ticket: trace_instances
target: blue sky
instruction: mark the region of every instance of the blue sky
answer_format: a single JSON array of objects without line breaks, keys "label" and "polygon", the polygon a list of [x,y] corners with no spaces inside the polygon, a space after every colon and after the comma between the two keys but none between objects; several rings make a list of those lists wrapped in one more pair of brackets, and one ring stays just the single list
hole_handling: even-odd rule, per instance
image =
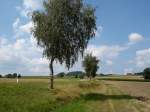
[{"label": "blue sky", "polygon": [[[149,32],[150,26],[150,1],[148,0],[85,0],[85,2],[91,4],[96,8],[97,26],[96,37],[90,41],[89,45],[86,52],[89,52],[96,56],[101,60],[99,72],[108,73],[114,73],[123,74],[129,72],[135,72],[142,71],[146,67],[150,67],[150,30]],[[1,0],[0,7],[0,11],[1,15],[0,20],[0,74],[3,74],[15,72],[20,73],[24,75],[45,75],[49,73],[48,65],[48,61],[42,58],[42,49],[36,46],[36,41],[30,33],[30,29],[32,28],[33,24],[30,17],[30,13],[34,10],[41,9],[42,7],[42,0]],[[57,63],[54,67],[55,73],[62,72],[67,72],[64,66],[62,66]],[[81,63],[82,59],[79,60],[70,71],[77,70],[83,70]]]}]

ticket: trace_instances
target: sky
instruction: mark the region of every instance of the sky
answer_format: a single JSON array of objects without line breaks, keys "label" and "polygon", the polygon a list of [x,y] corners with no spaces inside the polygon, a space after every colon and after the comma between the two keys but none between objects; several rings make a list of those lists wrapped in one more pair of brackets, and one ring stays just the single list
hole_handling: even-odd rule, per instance
[{"label": "sky", "polygon": [[[94,39],[90,40],[89,44],[86,50],[86,53],[91,53],[99,59],[101,60],[99,64],[100,68],[97,73],[109,73],[124,74],[130,72],[138,72],[143,71],[143,69],[150,66],[150,33],[149,28],[150,30],[150,1],[148,0],[84,0],[85,3],[90,4],[96,9],[95,16],[96,14],[97,29],[96,34]],[[0,58],[0,74],[14,73],[15,72],[20,73],[23,75],[49,75],[48,60],[42,57],[42,49],[37,46],[36,41],[31,32],[31,28],[33,27],[33,23],[31,20],[31,15],[34,10],[38,10],[43,9],[42,0],[1,0],[0,3]],[[84,71],[84,68],[82,66],[82,60],[81,56],[78,61],[69,71]],[[64,65],[60,65],[59,63],[54,63],[54,73],[64,72],[68,72]]]}]

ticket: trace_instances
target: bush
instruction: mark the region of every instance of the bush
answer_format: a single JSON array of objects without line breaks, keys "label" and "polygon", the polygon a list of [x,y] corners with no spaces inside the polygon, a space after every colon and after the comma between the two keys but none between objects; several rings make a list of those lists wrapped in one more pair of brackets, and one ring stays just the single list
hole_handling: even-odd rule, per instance
[{"label": "bush", "polygon": [[17,73],[13,73],[12,75],[14,76],[11,77],[16,78],[17,77]]},{"label": "bush", "polygon": [[75,74],[75,78],[78,78],[78,74]]},{"label": "bush", "polygon": [[59,73],[56,75],[56,76],[60,78],[64,77],[65,75],[65,73],[63,72]]},{"label": "bush", "polygon": [[80,79],[84,79],[84,74],[82,74],[80,75],[79,76]]},{"label": "bush", "polygon": [[20,75],[19,73],[18,78],[21,78],[21,74]]},{"label": "bush", "polygon": [[144,79],[150,79],[150,68],[145,68],[147,69],[144,69],[143,76],[144,74]]},{"label": "bush", "polygon": [[0,75],[0,78],[2,78],[2,75]]},{"label": "bush", "polygon": [[100,72],[99,76],[105,76],[105,74],[101,73]]}]

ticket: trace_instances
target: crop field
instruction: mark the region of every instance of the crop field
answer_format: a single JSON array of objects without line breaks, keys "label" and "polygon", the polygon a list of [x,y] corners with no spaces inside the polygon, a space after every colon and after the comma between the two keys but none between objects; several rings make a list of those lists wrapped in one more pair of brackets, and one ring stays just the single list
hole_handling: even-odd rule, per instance
[{"label": "crop field", "polygon": [[123,81],[106,81],[107,84],[111,84],[118,88],[119,89],[127,93],[128,93],[133,96],[142,96],[148,98],[150,98],[150,82],[139,82],[125,81],[127,82]]},{"label": "crop field", "polygon": [[[48,84],[49,80],[45,78],[46,79],[32,79],[26,78],[24,79],[20,79],[19,83],[17,84],[15,79],[0,79],[0,112],[149,112],[150,108],[149,97],[150,99],[150,82],[142,82],[128,81],[124,81],[94,80],[90,81],[86,79],[81,80],[79,79],[55,79],[55,89],[51,90],[48,89]],[[139,99],[142,95],[145,99]]]}]

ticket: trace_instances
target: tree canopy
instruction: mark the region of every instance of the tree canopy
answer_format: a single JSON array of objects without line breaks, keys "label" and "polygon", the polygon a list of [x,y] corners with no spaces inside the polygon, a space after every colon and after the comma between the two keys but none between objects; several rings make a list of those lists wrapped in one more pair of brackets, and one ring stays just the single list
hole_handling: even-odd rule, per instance
[{"label": "tree canopy", "polygon": [[[53,64],[54,60],[59,62],[60,64],[65,63],[65,64],[68,69],[73,66],[74,63],[78,60],[78,56],[81,54],[83,56],[84,51],[90,39],[94,37],[96,28],[96,18],[94,13],[95,9],[91,6],[83,3],[83,0],[47,0],[49,1],[44,1],[44,9],[40,11],[37,11],[33,12],[32,19],[34,24],[33,33],[33,34],[37,41],[37,44],[43,48],[43,56],[47,58],[50,62],[49,66],[51,71],[51,82],[54,82],[53,81]],[[51,88],[53,88],[53,83],[51,83]]]},{"label": "tree canopy", "polygon": [[91,77],[95,77],[96,75],[96,73],[99,67],[98,65],[99,61],[95,56],[92,56],[92,54],[87,54],[84,58],[83,62],[83,66],[85,69],[86,75],[91,78]]},{"label": "tree canopy", "polygon": [[145,68],[143,72],[144,76],[144,79],[150,79],[150,68]]}]

